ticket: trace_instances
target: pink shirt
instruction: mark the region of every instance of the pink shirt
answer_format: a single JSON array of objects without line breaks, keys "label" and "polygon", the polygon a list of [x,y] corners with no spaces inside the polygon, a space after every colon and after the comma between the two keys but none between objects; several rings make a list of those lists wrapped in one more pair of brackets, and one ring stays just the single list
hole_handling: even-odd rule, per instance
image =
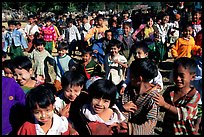
[{"label": "pink shirt", "polygon": [[44,38],[44,40],[47,42],[53,41],[53,39],[55,43],[56,41],[56,34],[53,26],[44,26],[42,27],[42,31]]}]

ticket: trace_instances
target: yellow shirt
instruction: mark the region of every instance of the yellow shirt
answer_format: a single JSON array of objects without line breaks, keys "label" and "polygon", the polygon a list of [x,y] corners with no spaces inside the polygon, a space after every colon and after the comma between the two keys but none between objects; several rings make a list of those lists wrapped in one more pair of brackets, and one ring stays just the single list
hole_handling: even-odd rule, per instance
[{"label": "yellow shirt", "polygon": [[151,27],[152,28],[146,27],[144,29],[144,39],[147,38],[148,38],[151,36],[149,35],[154,33],[154,29]]},{"label": "yellow shirt", "polygon": [[176,41],[175,45],[172,47],[171,52],[171,53],[174,58],[187,57],[191,58],[191,51],[193,50],[198,51],[196,50],[200,49],[200,46],[195,45],[195,41],[193,37],[191,36],[189,40],[184,38],[178,38]]}]

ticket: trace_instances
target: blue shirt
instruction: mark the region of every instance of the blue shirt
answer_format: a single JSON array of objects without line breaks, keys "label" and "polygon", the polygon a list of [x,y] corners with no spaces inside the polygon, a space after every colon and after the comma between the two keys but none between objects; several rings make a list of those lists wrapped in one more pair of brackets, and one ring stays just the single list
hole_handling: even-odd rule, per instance
[{"label": "blue shirt", "polygon": [[28,47],[27,43],[21,32],[15,29],[12,31],[8,31],[5,36],[5,44],[3,50],[3,51],[7,52],[7,48],[10,46],[17,46],[15,47],[22,46],[25,50],[25,48],[29,48]]}]

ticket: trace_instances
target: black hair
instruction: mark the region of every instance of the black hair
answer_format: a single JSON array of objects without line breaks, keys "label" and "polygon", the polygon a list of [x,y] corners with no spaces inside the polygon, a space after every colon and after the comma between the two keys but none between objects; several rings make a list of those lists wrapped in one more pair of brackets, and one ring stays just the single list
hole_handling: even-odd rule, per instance
[{"label": "black hair", "polygon": [[6,58],[7,56],[7,52],[6,52],[2,50],[2,58]]},{"label": "black hair", "polygon": [[130,68],[130,73],[136,78],[140,76],[142,76],[142,77],[144,81],[144,82],[148,82],[154,78],[158,75],[158,69],[156,65],[152,60],[145,58],[138,58],[136,59],[131,63]]},{"label": "black hair", "polygon": [[21,25],[20,21],[16,21],[16,23],[14,24],[21,26]]},{"label": "black hair", "polygon": [[110,48],[114,46],[116,46],[118,48],[122,48],[122,42],[120,42],[120,41],[116,39],[111,39],[113,40],[110,40],[109,46]]},{"label": "black hair", "polygon": [[16,25],[16,22],[13,20],[11,20],[7,22],[9,27],[11,25]]},{"label": "black hair", "polygon": [[2,65],[3,68],[10,68],[8,69],[13,70],[13,61],[10,59],[6,60],[5,60]]},{"label": "black hair", "polygon": [[96,18],[97,22],[98,21],[101,19],[105,20],[104,19],[104,16],[102,14],[98,14]]},{"label": "black hair", "polygon": [[45,17],[45,22],[52,22],[52,18],[50,16],[46,18]]},{"label": "black hair", "polygon": [[105,37],[107,37],[107,33],[110,32],[113,34],[113,31],[109,29],[105,31]]},{"label": "black hair", "polygon": [[67,24],[72,23],[73,24],[74,23],[74,19],[70,18],[67,18],[66,21]]},{"label": "black hair", "polygon": [[13,69],[17,68],[18,69],[24,69],[28,71],[32,68],[32,63],[30,59],[28,58],[30,57],[24,56],[18,56],[14,58],[13,61]]},{"label": "black hair", "polygon": [[34,15],[30,15],[29,14],[28,19],[33,18],[33,20],[35,16]]},{"label": "black hair", "polygon": [[67,50],[68,48],[68,43],[65,41],[61,41],[63,42],[59,42],[57,49],[58,50],[65,50],[63,49]]},{"label": "black hair", "polygon": [[43,38],[39,38],[38,40],[37,38],[33,41],[33,45],[34,44],[37,46],[41,45],[45,46],[45,42]]},{"label": "black hair", "polygon": [[88,15],[84,15],[83,14],[82,19],[86,18],[88,21]]},{"label": "black hair", "polygon": [[73,86],[81,86],[82,88],[83,84],[84,86],[85,80],[84,76],[77,71],[73,70],[71,71],[67,71],[62,75],[61,80],[61,85],[63,89],[67,88],[68,86],[72,87]]},{"label": "black hair", "polygon": [[131,22],[124,22],[123,24],[123,28],[125,26],[131,27],[129,28],[133,27],[131,26]]},{"label": "black hair", "polygon": [[195,74],[196,72],[196,66],[197,68],[196,61],[192,58],[185,57],[181,57],[177,59],[176,59],[173,64],[173,71],[177,70],[179,66],[183,66],[185,69],[189,69],[191,74]]},{"label": "black hair", "polygon": [[87,54],[89,54],[91,57],[93,53],[92,47],[88,46],[90,47],[85,48],[82,52],[82,55]]},{"label": "black hair", "polygon": [[55,89],[53,86],[48,83],[44,83],[46,84],[42,84],[30,90],[26,95],[26,105],[28,109],[32,111],[32,110],[37,109],[37,105],[41,108],[45,108],[52,104],[53,105],[55,101],[55,98],[53,93]]},{"label": "black hair", "polygon": [[137,42],[134,47],[135,50],[132,52],[135,53],[137,49],[143,49],[141,50],[145,53],[148,53],[149,49],[147,44],[146,43],[142,41],[143,42]]},{"label": "black hair", "polygon": [[98,80],[97,80],[90,85],[88,89],[89,97],[90,97],[90,101],[94,98],[101,98],[110,100],[110,107],[111,107],[115,104],[116,98],[116,94],[117,88],[113,83],[112,81],[105,79],[100,79]]}]

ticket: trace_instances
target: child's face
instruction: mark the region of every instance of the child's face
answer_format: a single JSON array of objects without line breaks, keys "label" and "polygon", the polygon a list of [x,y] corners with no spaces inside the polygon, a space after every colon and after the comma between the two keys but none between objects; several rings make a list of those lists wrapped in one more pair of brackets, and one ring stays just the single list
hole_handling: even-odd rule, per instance
[{"label": "child's face", "polygon": [[147,23],[148,26],[151,27],[153,26],[153,19],[151,17],[150,19]]},{"label": "child's face", "polygon": [[135,60],[137,58],[146,58],[148,55],[148,53],[144,53],[144,52],[141,48],[137,48],[136,51],[136,52],[134,56]]},{"label": "child's face", "polygon": [[110,100],[101,98],[93,98],[91,104],[92,107],[96,114],[99,114],[103,112],[107,109],[109,108],[110,104]]},{"label": "child's face", "polygon": [[8,68],[4,68],[4,72],[6,77],[13,78],[13,72]]},{"label": "child's face", "polygon": [[196,21],[200,20],[201,16],[201,14],[199,13],[195,13],[194,16],[194,21]]},{"label": "child's face", "polygon": [[36,48],[39,52],[43,51],[44,49],[44,48],[43,44],[39,44],[41,45],[37,45]]},{"label": "child's face", "polygon": [[129,14],[123,14],[123,19],[126,20],[127,20],[129,16],[127,15]]},{"label": "child's face", "polygon": [[164,24],[169,22],[169,16],[164,16],[162,21],[163,21]]},{"label": "child's face", "polygon": [[61,56],[65,55],[67,52],[67,50],[63,49],[62,50],[58,50],[58,55]]},{"label": "child's face", "polygon": [[67,86],[67,88],[65,88],[64,93],[65,98],[69,100],[71,102],[73,102],[80,94],[83,87],[84,86],[80,87],[82,86],[71,86],[73,87]]},{"label": "child's face", "polygon": [[98,25],[101,26],[103,25],[104,20],[102,18],[98,20]]},{"label": "child's face", "polygon": [[195,76],[194,74],[190,74],[190,70],[188,68],[186,69],[181,65],[176,69],[178,70],[174,70],[173,73],[173,78],[176,85],[179,89],[186,88],[190,87],[190,81],[194,80],[194,76]]},{"label": "child's face", "polygon": [[15,29],[15,25],[9,25],[9,30],[14,30]]},{"label": "child's face", "polygon": [[91,59],[91,55],[88,53],[87,53],[83,55],[82,58],[84,62],[89,62]]},{"label": "child's face", "polygon": [[116,46],[112,46],[110,50],[112,56],[113,54],[113,56],[116,55],[117,55],[120,50],[121,49]]},{"label": "child's face", "polygon": [[112,32],[108,32],[106,38],[109,40],[113,39],[112,38]]},{"label": "child's face", "polygon": [[191,28],[190,26],[186,28],[183,33],[183,36],[187,38],[191,38],[189,37],[191,36],[193,31],[192,26]]},{"label": "child's face", "polygon": [[32,70],[28,71],[25,69],[20,69],[16,68],[14,69],[15,73],[15,75],[14,73],[15,78],[20,85],[23,86],[27,84],[29,80],[31,80],[32,71],[30,71]]},{"label": "child's face", "polygon": [[49,106],[45,108],[40,108],[37,104],[37,109],[34,109],[33,112],[34,116],[36,119],[38,121],[45,124],[48,123],[52,122],[53,114],[54,114],[53,110],[54,108],[52,104],[49,105]]},{"label": "child's face", "polygon": [[125,34],[128,35],[131,29],[129,26],[125,25],[124,25],[123,29]]},{"label": "child's face", "polygon": [[16,25],[16,28],[19,29],[22,27],[20,25]]},{"label": "child's face", "polygon": [[52,25],[51,24],[51,21],[47,21],[46,24],[48,26]]}]

